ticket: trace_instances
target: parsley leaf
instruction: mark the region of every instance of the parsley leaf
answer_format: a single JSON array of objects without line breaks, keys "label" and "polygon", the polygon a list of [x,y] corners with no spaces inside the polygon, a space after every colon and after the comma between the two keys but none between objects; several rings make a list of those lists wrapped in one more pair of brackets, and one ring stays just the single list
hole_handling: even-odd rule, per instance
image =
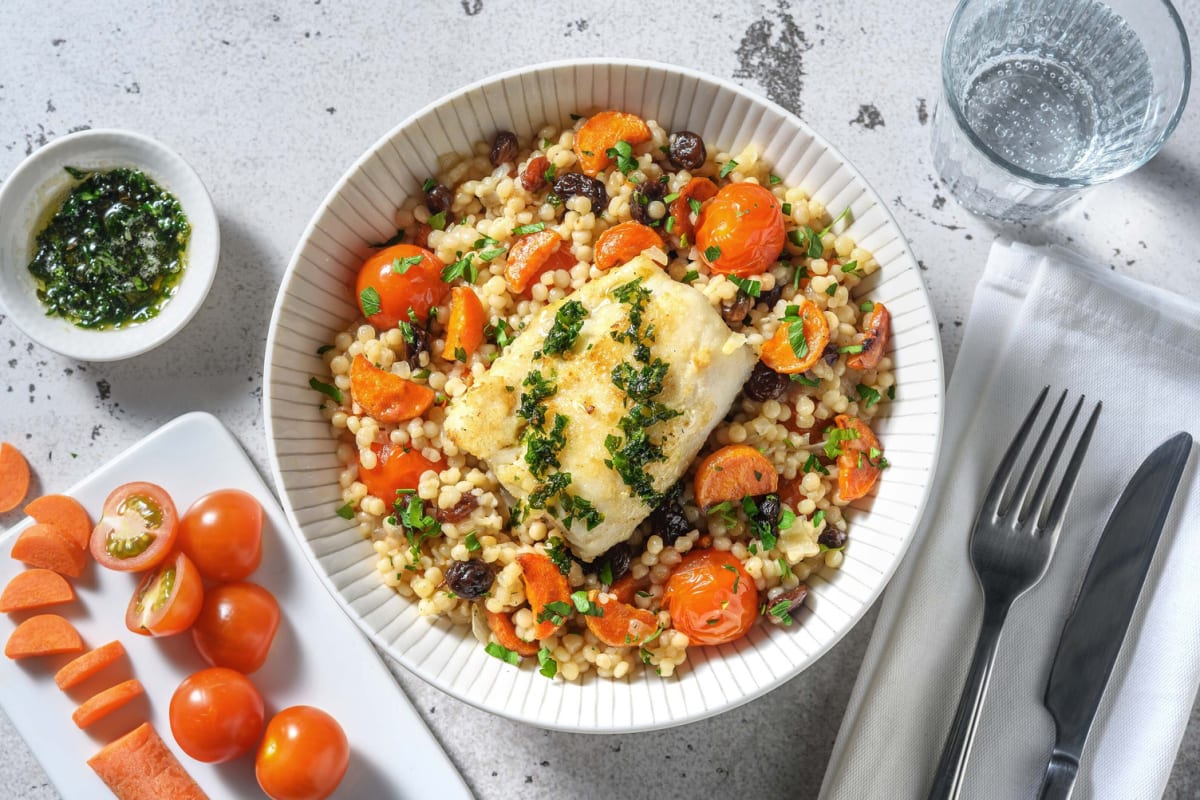
[{"label": "parsley leaf", "polygon": [[477,532],[471,530],[464,538],[464,544],[469,552],[474,552],[479,551],[482,547],[478,540]]},{"label": "parsley leaf", "polygon": [[814,377],[810,377],[806,374],[793,374],[789,375],[789,380],[811,387],[816,387],[820,385],[820,380]]},{"label": "parsley leaf", "polygon": [[521,236],[543,231],[546,227],[545,222],[540,222],[518,226],[511,231],[514,236]]},{"label": "parsley leaf", "polygon": [[789,344],[793,352],[798,359],[805,359],[809,353],[809,349],[805,334],[803,319],[800,314],[800,307],[796,305],[787,305],[782,322],[788,326],[787,331]]},{"label": "parsley leaf", "polygon": [[559,307],[552,326],[544,341],[543,352],[548,355],[557,355],[570,351],[578,336],[588,312],[582,303],[577,300],[569,300]]},{"label": "parsley leaf", "polygon": [[868,300],[861,303],[859,307],[861,312],[866,313],[873,311],[874,307],[874,302]]},{"label": "parsley leaf", "polygon": [[336,510],[337,515],[343,519],[348,520],[352,520],[355,513],[351,504],[350,503],[346,503]]},{"label": "parsley leaf", "polygon": [[340,389],[334,385],[323,383],[313,376],[309,382],[311,388],[324,394],[340,404],[343,402],[343,397]]},{"label": "parsley leaf", "polygon": [[514,666],[519,665],[521,661],[521,657],[517,652],[510,650],[495,642],[490,642],[485,647],[486,653],[507,663]]},{"label": "parsley leaf", "polygon": [[710,246],[704,249],[704,254],[705,260],[711,264],[720,258],[721,254],[721,248],[717,246]]},{"label": "parsley leaf", "polygon": [[468,253],[446,267],[441,271],[441,280],[447,284],[457,279],[463,279],[467,282],[473,284],[478,279],[478,268],[474,262],[474,253]]},{"label": "parsley leaf", "polygon": [[687,283],[691,283],[699,277],[698,271],[694,270],[690,270],[682,277],[681,282]]},{"label": "parsley leaf", "polygon": [[440,231],[445,230],[447,219],[446,211],[441,211],[428,217],[427,223],[432,229]]},{"label": "parsley leaf", "polygon": [[734,160],[730,159],[721,168],[719,172],[719,178],[725,178],[738,166],[738,162]]},{"label": "parsley leaf", "polygon": [[865,402],[867,408],[869,408],[880,400],[881,396],[879,391],[873,388],[860,383],[856,386],[856,390],[861,400]]},{"label": "parsley leaf", "polygon": [[415,255],[401,259],[393,259],[391,267],[393,273],[401,275],[406,274],[412,267],[421,263],[423,256],[419,255]]},{"label": "parsley leaf", "polygon": [[436,182],[431,176],[425,179],[422,185],[422,191],[427,193],[436,187]]},{"label": "parsley leaf", "polygon": [[632,153],[632,146],[624,140],[619,140],[612,148],[607,148],[605,152],[608,157],[616,162],[617,168],[626,176],[638,168],[638,162]]},{"label": "parsley leaf", "polygon": [[569,574],[572,561],[570,556],[562,539],[553,536],[548,539],[545,547],[546,553],[559,570],[560,573],[565,576]]},{"label": "parsley leaf", "polygon": [[571,600],[578,612],[585,616],[604,617],[603,609],[589,598],[587,590],[579,590],[571,593]]},{"label": "parsley leaf", "polygon": [[761,283],[757,280],[742,278],[732,274],[727,276],[729,281],[739,288],[740,291],[749,297],[754,298],[758,298],[761,294]]},{"label": "parsley leaf", "polygon": [[381,310],[381,298],[378,291],[373,286],[368,286],[360,293],[361,308],[365,317],[369,317],[379,314]]},{"label": "parsley leaf", "polygon": [[543,647],[538,650],[537,656],[540,668],[539,673],[547,678],[554,678],[557,673],[558,666],[557,662],[553,657],[549,648]]}]

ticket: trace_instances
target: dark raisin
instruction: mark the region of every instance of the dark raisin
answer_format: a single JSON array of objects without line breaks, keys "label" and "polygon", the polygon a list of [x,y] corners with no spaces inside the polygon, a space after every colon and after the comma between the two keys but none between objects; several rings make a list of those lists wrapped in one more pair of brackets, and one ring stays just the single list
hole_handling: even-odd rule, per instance
[{"label": "dark raisin", "polygon": [[825,529],[818,537],[818,543],[829,549],[834,550],[841,549],[846,545],[848,537],[845,532],[830,526]]},{"label": "dark raisin", "polygon": [[702,139],[698,134],[684,130],[672,135],[669,148],[668,159],[675,166],[681,169],[696,170],[703,166],[707,157],[706,149]]},{"label": "dark raisin", "polygon": [[679,496],[683,487],[677,484],[667,497],[649,516],[653,532],[662,539],[664,546],[672,546],[677,539],[689,533],[695,528],[687,518],[679,502]]},{"label": "dark raisin", "polygon": [[781,299],[783,290],[783,284],[777,281],[776,285],[770,290],[761,293],[757,301],[764,304],[769,308],[773,308],[777,302]]},{"label": "dark raisin", "polygon": [[632,195],[631,208],[631,213],[635,221],[648,226],[652,221],[648,211],[650,203],[661,199],[665,196],[666,186],[656,181],[648,181],[640,186]]},{"label": "dark raisin", "polygon": [[782,509],[778,495],[774,494],[767,494],[757,499],[757,518],[770,525],[773,531],[777,531],[777,527],[780,519]]},{"label": "dark raisin", "polygon": [[822,356],[826,363],[831,365],[837,361],[838,354],[838,347],[831,343],[826,346]]},{"label": "dark raisin", "polygon": [[801,606],[806,598],[808,591],[808,587],[802,583],[792,589],[781,594],[772,601],[768,601],[768,607],[774,609],[778,603],[786,601],[788,605],[786,609],[786,613],[790,614]]},{"label": "dark raisin", "polygon": [[604,184],[599,180],[577,172],[568,172],[558,177],[553,184],[555,194],[564,201],[575,195],[581,195],[591,199],[592,212],[598,215],[604,212],[608,205],[608,195]]},{"label": "dark raisin", "polygon": [[536,156],[529,161],[520,176],[520,184],[529,192],[537,192],[545,188],[547,183],[546,172],[550,167],[550,163],[545,156]]},{"label": "dark raisin", "polygon": [[457,503],[446,509],[437,508],[433,515],[440,523],[457,523],[468,517],[479,505],[478,499],[475,494],[468,493],[463,495]]},{"label": "dark raisin", "polygon": [[631,569],[632,555],[629,545],[624,542],[619,542],[607,551],[602,559],[607,561],[611,569],[611,577],[614,582],[621,579]]},{"label": "dark raisin", "polygon": [[432,214],[435,214],[449,211],[453,202],[453,194],[449,188],[441,184],[437,184],[425,193],[425,202],[427,207]]},{"label": "dark raisin", "polygon": [[739,291],[733,302],[723,301],[721,305],[721,315],[728,326],[739,329],[744,323],[755,303],[754,299]]},{"label": "dark raisin", "polygon": [[404,329],[405,337],[406,361],[414,371],[420,368],[420,352],[429,350],[429,335],[427,331],[417,324],[411,323]]},{"label": "dark raisin", "polygon": [[494,575],[493,568],[487,563],[477,559],[465,561],[455,561],[445,570],[444,577],[447,586],[458,596],[465,599],[477,599],[488,593],[494,581]]},{"label": "dark raisin", "polygon": [[519,143],[515,134],[509,131],[501,131],[496,134],[490,154],[490,160],[493,165],[498,166],[503,163],[510,163],[515,162],[519,154]]},{"label": "dark raisin", "polygon": [[788,376],[779,374],[763,363],[758,361],[742,390],[750,399],[761,402],[781,396],[789,383]]}]

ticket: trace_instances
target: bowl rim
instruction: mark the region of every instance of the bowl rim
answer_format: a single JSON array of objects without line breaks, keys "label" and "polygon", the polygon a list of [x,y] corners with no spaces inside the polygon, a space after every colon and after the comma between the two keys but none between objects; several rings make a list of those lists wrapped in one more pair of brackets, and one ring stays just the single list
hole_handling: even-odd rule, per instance
[{"label": "bowl rim", "polygon": [[[85,346],[84,342],[93,341],[112,332],[72,327],[62,342],[47,342],[34,325],[30,325],[22,312],[13,313],[20,300],[0,297],[0,309],[27,336],[42,347],[67,357],[90,363],[118,361],[144,354],[171,339],[189,323],[204,304],[215,278],[220,258],[220,237],[219,222],[210,192],[193,166],[178,152],[153,137],[135,131],[117,128],[91,128],[64,135],[40,147],[22,160],[0,187],[0,209],[8,202],[21,203],[10,198],[23,177],[31,176],[35,192],[64,166],[51,161],[59,152],[70,147],[84,147],[83,154],[73,158],[86,159],[94,151],[113,146],[130,151],[131,157],[112,158],[113,168],[126,167],[146,171],[176,197],[190,224],[185,277],[194,276],[186,299],[177,292],[170,302],[187,300],[179,306],[186,310],[165,324],[159,321],[169,318],[160,315],[120,331],[136,331],[147,335],[126,337],[125,346],[118,348],[111,346],[115,339],[109,339],[106,346]],[[36,202],[41,216],[48,206],[61,201],[61,195],[50,194]],[[146,166],[144,153],[154,153],[166,163],[165,170]],[[180,195],[182,183],[193,183],[197,191],[190,192],[187,203]],[[24,223],[10,216],[7,221],[0,220],[0,229]],[[9,268],[0,262],[0,271]]]},{"label": "bowl rim", "polygon": [[272,358],[284,304],[306,243],[316,230],[316,221],[369,159],[399,132],[438,108],[472,92],[530,74],[580,66],[625,66],[681,75],[716,86],[793,120],[797,125],[842,163],[865,187],[897,235],[905,256],[915,265],[917,261],[909,243],[884,200],[859,170],[842,156],[841,151],[799,117],[768,98],[725,79],[687,67],[642,59],[592,57],[554,60],[525,65],[481,78],[425,104],[374,141],[342,174],[314,212],[300,236],[281,281],[272,312],[264,356],[263,419],[271,475],[285,513],[307,561],[328,592],[371,642],[410,674],[462,702],[502,718],[550,730],[592,734],[617,734],[660,730],[706,719],[725,713],[773,691],[802,673],[843,639],[873,607],[898,570],[924,520],[936,477],[944,433],[945,375],[941,341],[936,332],[936,317],[924,280],[916,274],[922,302],[934,324],[933,345],[937,377],[935,403],[937,416],[929,469],[930,479],[923,488],[914,513],[914,523],[876,589],[850,616],[850,621],[811,656],[807,663],[788,676],[741,695],[723,705],[700,712],[690,712],[653,724],[631,724],[596,727],[549,723],[487,705],[461,693],[440,677],[418,670],[368,626],[364,618],[350,608],[304,536],[289,499],[280,466],[271,411],[274,403]]}]

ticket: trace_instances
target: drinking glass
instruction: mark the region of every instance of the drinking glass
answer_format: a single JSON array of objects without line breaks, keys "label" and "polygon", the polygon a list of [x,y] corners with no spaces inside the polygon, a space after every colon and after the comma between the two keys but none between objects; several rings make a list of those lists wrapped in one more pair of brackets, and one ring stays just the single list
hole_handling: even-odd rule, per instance
[{"label": "drinking glass", "polygon": [[1156,154],[1176,126],[1185,105],[1190,82],[1190,52],[1186,34],[1175,8],[1164,0],[961,0],[952,17],[942,52],[942,97],[935,111],[933,151],[934,165],[957,202],[973,213],[1008,221],[1031,220],[1055,210],[1077,197],[1083,188],[1108,181],[1138,168]]}]

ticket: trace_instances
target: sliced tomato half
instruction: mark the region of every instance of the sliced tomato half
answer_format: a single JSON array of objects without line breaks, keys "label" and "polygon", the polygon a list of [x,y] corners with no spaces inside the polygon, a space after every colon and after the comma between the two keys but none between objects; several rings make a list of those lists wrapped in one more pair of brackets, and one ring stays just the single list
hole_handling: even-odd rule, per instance
[{"label": "sliced tomato half", "polygon": [[169,494],[162,487],[146,482],[135,482],[122,485],[109,494],[103,507],[101,519],[93,530],[89,547],[95,560],[109,569],[132,572],[147,570],[161,563],[171,551],[175,542],[178,525],[177,510]]},{"label": "sliced tomato half", "polygon": [[177,551],[155,570],[145,575],[132,596],[126,615],[126,628],[135,633],[156,637],[178,634],[190,628],[199,614],[203,605],[203,583],[199,572],[189,558],[181,551]]}]

